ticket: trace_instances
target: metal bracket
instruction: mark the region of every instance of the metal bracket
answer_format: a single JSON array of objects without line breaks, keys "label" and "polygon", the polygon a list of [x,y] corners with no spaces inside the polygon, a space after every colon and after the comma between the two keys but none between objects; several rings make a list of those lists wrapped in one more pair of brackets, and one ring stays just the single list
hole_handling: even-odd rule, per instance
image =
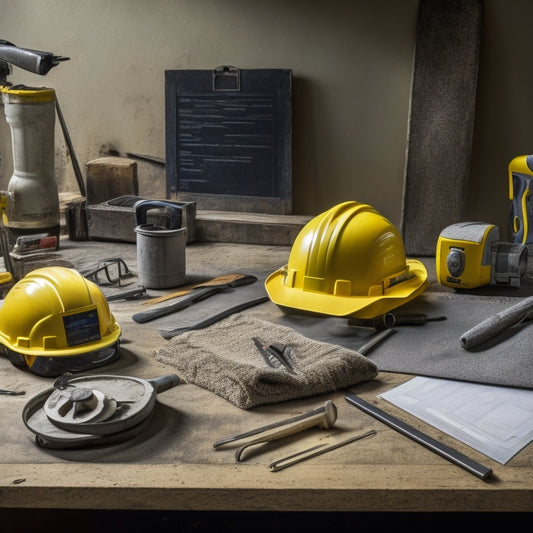
[{"label": "metal bracket", "polygon": [[513,287],[519,288],[521,278],[525,273],[527,265],[528,255],[528,249],[526,245],[501,242],[497,242],[492,244],[492,256],[491,285],[507,285]]},{"label": "metal bracket", "polygon": [[240,70],[235,67],[226,65],[217,67],[213,70],[212,76],[213,84],[213,91],[240,91]]},{"label": "metal bracket", "polygon": [[5,86],[7,83],[7,76],[11,74],[12,72],[10,65],[6,61],[0,60],[0,86]]}]

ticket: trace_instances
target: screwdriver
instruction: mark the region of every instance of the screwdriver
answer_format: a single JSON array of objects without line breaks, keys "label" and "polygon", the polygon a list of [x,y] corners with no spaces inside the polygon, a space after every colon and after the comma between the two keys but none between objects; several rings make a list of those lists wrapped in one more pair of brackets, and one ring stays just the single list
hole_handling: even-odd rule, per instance
[{"label": "screwdriver", "polygon": [[440,321],[446,320],[447,316],[431,317],[423,313],[401,314],[396,315],[389,313],[383,316],[384,324],[388,327],[392,327],[398,325],[422,325],[427,322]]},{"label": "screwdriver", "polygon": [[430,317],[423,313],[399,314],[387,313],[379,317],[372,319],[360,319],[353,317],[349,317],[349,326],[371,327],[377,329],[391,328],[400,325],[422,325],[427,322],[436,321],[441,321],[446,320],[446,316]]}]

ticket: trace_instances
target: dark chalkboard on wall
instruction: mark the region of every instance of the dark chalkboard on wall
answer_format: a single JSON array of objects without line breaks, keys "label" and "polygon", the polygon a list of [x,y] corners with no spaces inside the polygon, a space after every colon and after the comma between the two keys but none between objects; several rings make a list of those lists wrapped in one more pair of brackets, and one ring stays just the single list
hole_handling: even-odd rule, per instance
[{"label": "dark chalkboard on wall", "polygon": [[165,71],[166,127],[166,163],[167,197],[196,202],[199,209],[209,209],[280,214],[291,214],[292,205],[292,71],[287,69],[238,69],[228,65],[211,70],[169,70]]}]

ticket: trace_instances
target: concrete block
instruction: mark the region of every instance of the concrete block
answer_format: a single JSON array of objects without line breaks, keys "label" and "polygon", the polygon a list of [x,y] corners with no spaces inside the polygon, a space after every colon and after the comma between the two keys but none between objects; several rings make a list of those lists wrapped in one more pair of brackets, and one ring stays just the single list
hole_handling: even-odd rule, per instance
[{"label": "concrete block", "polygon": [[[87,205],[86,209],[89,238],[95,240],[136,243],[136,235],[134,231],[136,220],[134,205],[136,201],[147,199],[135,196],[126,196],[115,198],[97,205]],[[195,233],[196,205],[193,201],[186,203],[167,200],[161,200],[182,207],[182,227],[187,227],[187,243],[196,240]],[[156,223],[149,211],[146,218],[147,224]]]},{"label": "concrete block", "polygon": [[464,219],[468,186],[475,110],[479,52],[482,26],[483,1],[479,0],[421,0],[418,7],[417,29],[410,111],[408,141],[401,226],[407,256],[434,256],[439,235],[445,227]]},{"label": "concrete block", "polygon": [[201,210],[197,212],[196,225],[196,240],[200,242],[218,242],[267,245],[278,246],[292,246],[297,235],[310,220],[312,216],[279,215]]},{"label": "concrete block", "polygon": [[138,195],[138,183],[137,162],[128,158],[111,156],[93,160],[87,163],[87,204],[92,205],[101,203],[111,199],[126,195]]}]

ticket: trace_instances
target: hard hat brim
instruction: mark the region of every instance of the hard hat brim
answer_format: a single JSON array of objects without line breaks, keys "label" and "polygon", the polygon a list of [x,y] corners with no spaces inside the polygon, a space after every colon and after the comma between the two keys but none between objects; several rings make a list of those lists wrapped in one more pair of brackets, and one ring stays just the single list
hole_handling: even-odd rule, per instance
[{"label": "hard hat brim", "polygon": [[265,282],[265,287],[272,302],[279,306],[331,316],[346,317],[355,317],[365,319],[370,319],[382,315],[422,294],[429,284],[427,277],[427,271],[424,265],[419,261],[412,259],[406,261],[411,276],[410,278],[387,289],[383,295],[373,296],[346,296],[300,290],[284,285],[284,269],[280,269],[268,276]]}]

